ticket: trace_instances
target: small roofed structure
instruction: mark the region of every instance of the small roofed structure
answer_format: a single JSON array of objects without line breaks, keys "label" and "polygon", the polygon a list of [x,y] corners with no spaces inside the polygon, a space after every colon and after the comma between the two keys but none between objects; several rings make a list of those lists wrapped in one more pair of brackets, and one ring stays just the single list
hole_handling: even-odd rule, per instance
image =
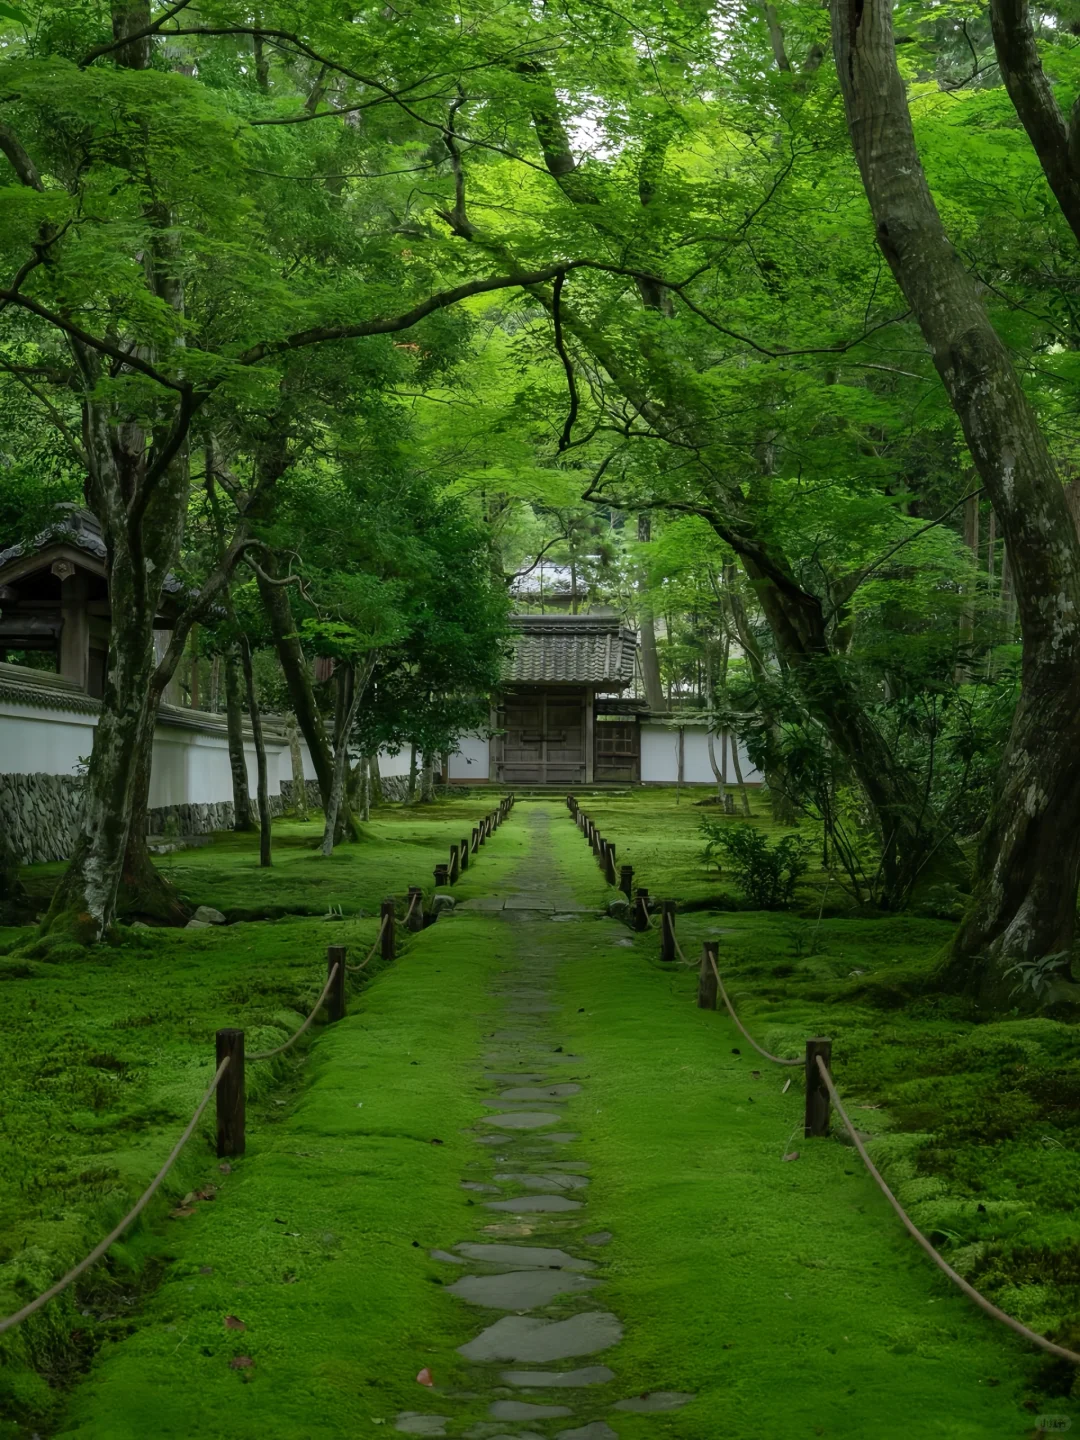
[{"label": "small roofed structure", "polygon": [[[514,642],[494,720],[494,779],[509,786],[544,785],[571,787],[604,779],[627,781],[637,779],[637,723],[633,708],[617,698],[634,686],[637,669],[637,636],[614,615],[532,615],[513,616]],[[616,741],[622,749],[611,750]]]},{"label": "small roofed structure", "polygon": [[[107,581],[106,548],[99,523],[88,510],[66,504],[58,508],[58,517],[29,544],[17,544],[0,551],[0,662],[14,652],[39,651],[55,653],[57,673],[87,695],[100,699],[105,684],[111,615]],[[155,617],[155,628],[163,630],[173,627],[169,613]],[[169,576],[165,590],[179,592],[182,583]]]}]

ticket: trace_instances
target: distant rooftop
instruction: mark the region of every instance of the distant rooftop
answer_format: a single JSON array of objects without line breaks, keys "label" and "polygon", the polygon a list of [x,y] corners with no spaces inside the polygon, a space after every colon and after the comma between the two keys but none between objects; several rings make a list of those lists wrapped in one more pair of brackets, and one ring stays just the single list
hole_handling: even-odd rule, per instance
[{"label": "distant rooftop", "polygon": [[634,680],[636,655],[636,634],[622,625],[617,615],[515,615],[511,622],[516,631],[513,654],[505,672],[505,682],[512,684],[559,684],[588,685],[618,690],[630,686]]}]

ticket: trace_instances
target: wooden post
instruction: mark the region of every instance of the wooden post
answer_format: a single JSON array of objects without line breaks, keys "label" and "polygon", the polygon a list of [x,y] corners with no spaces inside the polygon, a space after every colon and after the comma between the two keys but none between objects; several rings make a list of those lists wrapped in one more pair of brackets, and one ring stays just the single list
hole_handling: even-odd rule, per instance
[{"label": "wooden post", "polygon": [[464,872],[469,866],[470,845],[467,838],[462,838],[459,844],[459,869]]},{"label": "wooden post", "polygon": [[448,867],[448,884],[453,885],[459,877],[460,859],[459,849],[455,844],[450,847],[450,857]]},{"label": "wooden post", "polygon": [[660,957],[662,961],[671,963],[676,960],[675,937],[675,914],[676,902],[672,900],[661,901],[661,950]]},{"label": "wooden post", "polygon": [[216,1034],[216,1063],[219,1067],[227,1055],[229,1063],[217,1087],[216,1102],[217,1156],[222,1157],[242,1155],[245,1151],[245,1050],[243,1029],[219,1029]]},{"label": "wooden post", "polygon": [[607,842],[604,855],[605,863],[605,877],[608,885],[615,887],[616,883],[616,848],[613,842]]},{"label": "wooden post", "polygon": [[484,845],[486,840],[485,820],[481,820],[477,829],[478,839],[477,844],[477,848]]},{"label": "wooden post", "polygon": [[649,893],[647,887],[637,887],[636,892],[634,922],[634,930],[642,932],[649,930]]},{"label": "wooden post", "polygon": [[422,887],[410,886],[408,893],[409,914],[408,925],[409,931],[418,932],[424,928],[423,915]]},{"label": "wooden post", "polygon": [[448,866],[445,864],[437,864],[434,869],[434,881],[436,888],[442,888],[448,886]]},{"label": "wooden post", "polygon": [[709,960],[716,961],[718,957],[718,943],[714,941],[706,941],[703,947],[699,978],[697,1001],[698,1009],[717,1010],[718,992],[717,979]]},{"label": "wooden post", "polygon": [[471,834],[471,850],[473,854],[477,853],[480,843],[478,827],[473,827]]},{"label": "wooden post", "polygon": [[619,887],[629,901],[632,897],[632,887],[633,867],[629,865],[622,865],[620,868],[620,878]]},{"label": "wooden post", "polygon": [[493,827],[492,822],[492,817],[489,813],[485,820],[485,833],[488,838],[491,836]]},{"label": "wooden post", "polygon": [[346,947],[341,945],[330,945],[327,951],[327,969],[328,979],[337,966],[326,999],[329,1022],[335,1022],[344,1018],[346,1011],[345,972]]},{"label": "wooden post", "polygon": [[820,1056],[831,1075],[831,1038],[809,1038],[806,1043],[806,1090],[804,1136],[808,1138],[828,1135],[830,1126],[830,1100],[828,1092],[817,1066],[816,1059]]},{"label": "wooden post", "polygon": [[383,960],[394,960],[396,953],[396,926],[395,903],[393,897],[388,897],[381,903],[381,916],[385,926],[381,931],[380,953]]}]

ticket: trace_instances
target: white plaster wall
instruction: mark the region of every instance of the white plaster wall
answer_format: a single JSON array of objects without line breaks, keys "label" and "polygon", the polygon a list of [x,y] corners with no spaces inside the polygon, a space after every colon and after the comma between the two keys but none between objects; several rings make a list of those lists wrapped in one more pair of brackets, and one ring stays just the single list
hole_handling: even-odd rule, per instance
[{"label": "white plaster wall", "polygon": [[44,773],[62,775],[76,774],[80,766],[80,757],[88,757],[92,748],[97,716],[41,708],[16,706],[7,702],[0,702],[0,773],[13,774]]},{"label": "white plaster wall", "polygon": [[[641,779],[643,783],[674,784],[678,782],[678,757],[679,729],[645,723],[641,727]],[[683,727],[684,745],[683,783],[709,785],[716,784],[708,756],[707,728],[703,725],[687,725]],[[760,784],[763,778],[750,763],[744,748],[740,745],[739,756],[744,779],[748,784]],[[729,735],[726,780],[734,784],[734,771],[730,751],[735,738]],[[722,764],[724,747],[718,735],[713,743],[718,766]]]},{"label": "white plaster wall", "polygon": [[486,737],[472,733],[461,737],[458,748],[450,755],[448,763],[448,776],[450,781],[486,782],[489,778],[489,759],[490,743]]},{"label": "white plaster wall", "polygon": [[[384,777],[408,776],[410,765],[410,747],[405,746],[395,754],[391,754],[387,749],[381,749],[378,756],[380,775]],[[420,762],[418,757],[418,767]]]}]

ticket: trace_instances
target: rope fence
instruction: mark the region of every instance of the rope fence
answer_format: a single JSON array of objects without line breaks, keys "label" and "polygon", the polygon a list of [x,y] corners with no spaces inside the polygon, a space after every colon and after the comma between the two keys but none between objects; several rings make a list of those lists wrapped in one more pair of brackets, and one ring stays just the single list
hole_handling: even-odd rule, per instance
[{"label": "rope fence", "polygon": [[[0,1319],[0,1336],[41,1310],[107,1254],[108,1250],[143,1212],[168,1175],[195,1130],[211,1099],[217,1097],[217,1157],[241,1155],[245,1149],[245,1061],[268,1061],[286,1052],[309,1030],[322,1007],[326,1004],[330,1023],[345,1018],[345,972],[361,972],[380,948],[384,959],[395,959],[395,900],[390,897],[382,902],[380,927],[374,943],[361,965],[347,965],[345,945],[328,946],[326,981],[313,1008],[302,1023],[283,1043],[269,1050],[245,1055],[243,1029],[220,1029],[216,1035],[217,1066],[214,1077],[160,1170],[125,1216],[89,1254],[50,1287],[15,1313]],[[515,798],[509,794],[473,831],[473,850],[483,843],[510,814]],[[410,887],[404,924],[410,929],[421,929],[437,920],[437,910],[425,918],[422,909],[423,893],[421,887]],[[457,854],[460,868],[467,868],[469,840],[451,848],[451,855]],[[440,872],[445,866],[436,866],[436,882]]]},{"label": "rope fence", "polygon": [[[1080,1366],[1080,1354],[1049,1340],[993,1304],[948,1264],[908,1215],[869,1156],[860,1134],[851,1122],[837,1092],[832,1073],[832,1041],[826,1037],[812,1037],[805,1042],[805,1057],[795,1058],[777,1056],[759,1044],[740,1019],[723,984],[717,962],[718,944],[708,941],[703,945],[697,1001],[699,1008],[716,1010],[718,997],[743,1038],[763,1058],[781,1067],[804,1067],[806,1079],[805,1107],[803,1128],[805,1138],[828,1136],[830,1128],[830,1107],[834,1107],[858,1155],[912,1239],[946,1277],[984,1313],[1050,1355]],[[659,922],[645,886],[632,889],[633,867],[624,864],[619,873],[618,887],[632,904],[631,925],[639,932],[660,931],[660,969],[669,969],[677,956],[684,966],[691,965],[680,944],[675,929],[675,901],[661,901]],[[614,845],[602,837],[593,822],[571,794],[566,801],[571,816],[592,848],[609,884],[615,885]]]}]

